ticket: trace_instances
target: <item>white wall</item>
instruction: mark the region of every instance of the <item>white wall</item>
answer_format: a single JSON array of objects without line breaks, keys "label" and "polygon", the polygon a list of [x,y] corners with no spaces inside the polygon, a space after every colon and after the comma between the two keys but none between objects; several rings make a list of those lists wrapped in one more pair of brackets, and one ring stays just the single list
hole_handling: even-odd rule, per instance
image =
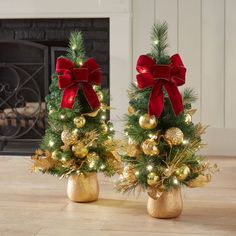
[{"label": "white wall", "polygon": [[[159,20],[159,21],[166,20],[169,25],[169,33],[170,55],[176,52],[180,53],[185,65],[187,68],[187,77],[186,86],[194,88],[198,94],[199,99],[195,106],[199,111],[194,117],[195,122],[200,121],[205,124],[211,125],[204,140],[208,145],[203,152],[209,155],[232,155],[236,156],[236,66],[236,54],[236,1],[234,0],[133,0],[133,68],[135,68],[136,60],[140,54],[149,52],[150,47],[149,35],[151,27],[154,21]],[[133,77],[135,77],[135,70]]]}]

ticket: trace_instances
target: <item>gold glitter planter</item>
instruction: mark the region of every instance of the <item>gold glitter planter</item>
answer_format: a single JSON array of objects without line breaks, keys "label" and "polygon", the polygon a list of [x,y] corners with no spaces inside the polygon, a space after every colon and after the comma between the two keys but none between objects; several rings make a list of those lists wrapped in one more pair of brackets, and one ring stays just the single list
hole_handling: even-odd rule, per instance
[{"label": "gold glitter planter", "polygon": [[150,197],[148,199],[147,206],[147,210],[150,216],[157,218],[167,218],[165,219],[171,218],[175,218],[179,216],[181,214],[183,206],[181,193],[181,189],[179,188],[175,188],[170,191],[166,192],[163,192],[161,196],[156,200]]},{"label": "gold glitter planter", "polygon": [[89,173],[86,175],[82,175],[84,174],[70,176],[68,180],[67,191],[67,195],[70,200],[76,202],[90,202],[95,201],[98,199],[99,191],[99,187],[96,173]]}]

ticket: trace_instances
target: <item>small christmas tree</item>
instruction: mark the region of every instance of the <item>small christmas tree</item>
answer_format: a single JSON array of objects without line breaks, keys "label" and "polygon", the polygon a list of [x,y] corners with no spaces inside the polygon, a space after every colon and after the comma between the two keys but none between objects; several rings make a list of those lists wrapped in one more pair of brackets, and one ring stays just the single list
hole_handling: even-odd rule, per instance
[{"label": "small christmas tree", "polygon": [[196,95],[192,89],[186,88],[181,94],[177,88],[185,83],[185,76],[186,70],[179,55],[177,54],[170,57],[167,53],[167,22],[160,24],[154,24],[151,35],[152,45],[152,49],[150,54],[140,56],[137,62],[137,84],[132,84],[129,94],[130,98],[125,133],[128,138],[127,148],[122,157],[124,165],[123,173],[120,178],[117,184],[118,191],[125,192],[131,191],[138,187],[147,191],[150,197],[157,199],[164,193],[183,185],[190,187],[199,187],[204,185],[210,181],[210,174],[212,170],[209,165],[197,151],[202,147],[201,136],[206,129],[199,123],[195,125],[192,121],[192,116],[196,110],[192,108],[192,104],[196,99]]},{"label": "small christmas tree", "polygon": [[117,162],[113,154],[116,144],[113,140],[114,130],[111,122],[107,122],[109,106],[108,107],[109,97],[108,92],[100,87],[102,78],[102,74],[95,60],[92,58],[87,59],[85,55],[84,44],[81,32],[73,32],[70,38],[68,52],[65,57],[58,57],[56,65],[56,73],[52,75],[52,82],[50,86],[50,93],[45,99],[47,104],[48,114],[48,127],[40,147],[32,157],[33,163],[33,170],[51,174],[60,177],[65,177],[96,172],[102,172],[106,175],[111,176],[116,172]]}]

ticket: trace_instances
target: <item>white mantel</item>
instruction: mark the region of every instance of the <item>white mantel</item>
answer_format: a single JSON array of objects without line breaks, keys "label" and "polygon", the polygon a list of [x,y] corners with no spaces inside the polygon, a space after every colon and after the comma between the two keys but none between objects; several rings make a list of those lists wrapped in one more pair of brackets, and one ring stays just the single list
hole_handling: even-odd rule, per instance
[{"label": "white mantel", "polygon": [[116,130],[121,130],[121,123],[119,121],[127,111],[128,102],[127,93],[127,88],[129,87],[132,75],[132,39],[131,35],[132,31],[131,19],[132,7],[131,0],[62,0],[0,0],[0,19],[35,18],[101,18],[110,18],[110,91],[112,99],[111,102],[111,106],[115,108],[111,110],[111,119],[114,123]]}]

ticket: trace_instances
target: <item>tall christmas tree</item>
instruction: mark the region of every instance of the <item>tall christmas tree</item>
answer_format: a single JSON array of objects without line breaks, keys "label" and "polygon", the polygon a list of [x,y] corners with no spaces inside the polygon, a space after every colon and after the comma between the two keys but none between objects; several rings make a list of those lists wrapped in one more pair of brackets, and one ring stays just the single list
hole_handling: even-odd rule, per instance
[{"label": "tall christmas tree", "polygon": [[73,32],[70,38],[68,52],[65,57],[58,57],[56,65],[56,73],[52,75],[52,82],[50,86],[50,92],[45,99],[47,104],[48,114],[48,126],[40,148],[35,153],[32,157],[33,163],[32,170],[51,174],[60,177],[65,177],[96,172],[102,172],[106,175],[110,176],[114,174],[118,165],[116,159],[113,154],[116,144],[113,140],[114,131],[112,123],[107,121],[110,107],[108,106],[109,98],[109,92],[101,88],[102,75],[99,66],[93,58],[86,58],[82,34],[79,32]]},{"label": "tall christmas tree", "polygon": [[196,95],[192,89],[186,88],[180,93],[178,87],[185,83],[185,79],[186,69],[179,55],[176,54],[170,57],[167,53],[167,35],[168,27],[166,22],[159,24],[154,24],[151,35],[152,45],[151,53],[140,56],[137,62],[137,83],[132,85],[129,92],[129,99],[130,97],[125,133],[128,139],[126,152],[122,154],[122,158],[124,165],[123,173],[120,178],[117,185],[118,191],[125,192],[131,191],[138,187],[147,191],[150,197],[157,200],[164,193],[170,191],[183,185],[190,187],[199,187],[204,185],[209,182],[212,170],[210,166],[198,152],[202,145],[201,135],[205,132],[205,127],[199,123],[195,125],[192,121],[192,115],[197,111],[192,107],[192,103],[196,100]]}]

